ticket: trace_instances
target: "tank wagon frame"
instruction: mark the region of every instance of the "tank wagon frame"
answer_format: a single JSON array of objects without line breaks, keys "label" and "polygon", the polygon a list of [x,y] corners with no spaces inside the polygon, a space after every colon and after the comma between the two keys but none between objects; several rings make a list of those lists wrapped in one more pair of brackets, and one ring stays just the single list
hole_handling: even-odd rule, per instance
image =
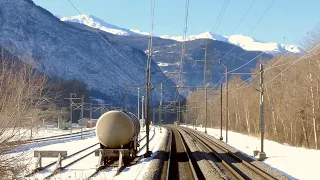
[{"label": "tank wagon frame", "polygon": [[[109,148],[102,144],[100,139],[100,147],[99,149],[95,151],[95,156],[99,156],[99,158],[97,167],[100,168],[106,166],[107,162],[110,160],[114,160],[118,158],[120,160],[119,161],[118,165],[119,169],[124,165],[124,163],[128,162],[136,157],[138,151],[139,143],[140,123],[138,119],[133,113],[125,111],[114,111],[112,112],[122,113],[128,117],[129,117],[130,121],[132,121],[134,129],[134,132],[132,137],[129,142],[120,146],[119,148]],[[101,116],[99,119],[100,120]],[[98,131],[97,134],[98,136]]]}]

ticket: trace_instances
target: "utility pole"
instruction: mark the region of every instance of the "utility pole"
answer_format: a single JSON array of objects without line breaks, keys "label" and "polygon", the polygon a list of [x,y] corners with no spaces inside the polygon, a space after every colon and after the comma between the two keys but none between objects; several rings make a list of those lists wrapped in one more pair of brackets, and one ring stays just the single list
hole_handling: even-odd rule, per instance
[{"label": "utility pole", "polygon": [[155,108],[153,108],[153,120],[155,123]]},{"label": "utility pole", "polygon": [[34,138],[33,137],[33,130],[32,132],[33,126],[33,117],[31,117],[31,122],[32,120],[30,132],[31,134],[30,135],[30,139]]},{"label": "utility pole", "polygon": [[228,127],[229,125],[228,116],[229,118],[228,114],[229,116],[228,101],[228,67],[226,66],[222,63],[221,64],[221,60],[219,60],[219,62],[225,69],[225,80],[226,88],[225,92],[226,96],[226,113],[225,111],[226,115],[225,113],[226,119],[226,143],[228,143]]},{"label": "utility pole", "polygon": [[160,128],[160,133],[162,133],[162,127],[161,129],[162,121],[163,121],[162,118],[162,105],[163,101],[162,103],[163,99],[163,85],[161,82],[161,89],[159,90],[161,90],[160,105],[159,110],[159,114]]},{"label": "utility pole", "polygon": [[179,111],[178,106],[176,106],[177,112],[176,117],[177,115],[176,119],[178,120],[175,120],[179,122],[179,118],[178,111]]},{"label": "utility pole", "polygon": [[205,133],[207,133],[207,87],[205,87]]},{"label": "utility pole", "polygon": [[126,84],[125,89],[125,111],[127,111],[127,107],[128,95],[128,91],[127,93],[128,88]]},{"label": "utility pole", "polygon": [[229,124],[228,119],[229,112],[228,105],[228,69],[225,65],[225,72],[226,70],[225,74],[226,73],[225,77],[226,91],[225,89],[226,97],[226,116],[225,114],[226,118],[226,143],[228,143],[228,128]]},{"label": "utility pole", "polygon": [[84,95],[82,95],[81,98],[81,122],[80,120],[81,126],[81,140],[83,137],[83,125],[84,119],[83,121],[84,116],[83,118],[84,110]]},{"label": "utility pole", "polygon": [[150,87],[150,70],[151,58],[149,54],[148,62],[147,75],[146,92],[146,152],[144,156],[145,157],[150,157],[152,153],[153,152],[149,151],[149,126],[150,122],[149,109],[149,103],[150,99],[149,95]]},{"label": "utility pole", "polygon": [[90,103],[90,120],[92,120],[92,103]]},{"label": "utility pole", "polygon": [[138,111],[137,109],[137,116],[139,121],[140,119],[140,89],[138,86],[137,90],[138,88],[138,97],[137,104],[138,108],[137,106]]},{"label": "utility pole", "polygon": [[181,122],[181,118],[180,107],[180,100],[178,103],[179,107],[178,105],[178,118],[179,124]]},{"label": "utility pole", "polygon": [[164,123],[167,123],[166,112],[167,114],[166,106],[164,109]]},{"label": "utility pole", "polygon": [[265,129],[264,114],[264,90],[263,71],[263,66],[264,65],[260,64],[260,120],[261,142],[261,151],[259,153],[259,160],[264,160],[266,157],[266,153],[264,151],[264,133]]},{"label": "utility pole", "polygon": [[104,107],[103,103],[100,103],[101,108],[100,106],[100,111],[101,117],[103,115],[104,111]]},{"label": "utility pole", "polygon": [[72,97],[73,93],[70,93],[70,133],[72,133],[72,126],[73,112],[73,103],[72,105],[73,101],[72,103]]},{"label": "utility pole", "polygon": [[142,120],[145,121],[144,112],[144,96],[142,96],[142,101],[141,99],[142,107],[141,105],[142,109]]},{"label": "utility pole", "polygon": [[204,76],[203,85],[204,87],[206,84],[206,80],[207,66],[206,68],[207,64],[207,57],[208,43],[208,39],[206,39],[205,55],[204,72]]},{"label": "utility pole", "polygon": [[188,128],[188,117],[187,108],[186,106],[185,112],[186,116],[186,120],[185,121]]},{"label": "utility pole", "polygon": [[70,103],[70,122],[69,120],[70,125],[69,123],[70,129],[70,133],[72,133],[72,126],[73,112],[73,101],[74,99],[78,99],[80,98],[73,98],[74,95],[76,97],[76,94],[74,93],[70,93],[70,97],[69,98],[65,98],[65,99],[69,99]]},{"label": "utility pole", "polygon": [[222,82],[220,85],[220,140],[223,140],[222,131],[222,112],[223,108],[222,99]]},{"label": "utility pole", "polygon": [[197,103],[195,106],[196,113],[194,114],[196,114],[195,117],[195,130],[197,130],[197,124],[198,126],[197,121],[198,117],[197,114],[198,112],[197,107]]}]

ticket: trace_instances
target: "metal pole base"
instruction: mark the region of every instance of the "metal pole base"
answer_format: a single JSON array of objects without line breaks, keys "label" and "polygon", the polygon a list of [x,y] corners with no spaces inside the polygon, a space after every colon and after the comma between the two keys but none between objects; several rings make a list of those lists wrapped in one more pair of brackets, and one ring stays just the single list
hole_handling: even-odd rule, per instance
[{"label": "metal pole base", "polygon": [[266,159],[266,153],[264,152],[259,152],[258,155],[259,156],[258,159],[260,161],[262,161]]},{"label": "metal pole base", "polygon": [[207,133],[207,130],[205,130],[204,133]]},{"label": "metal pole base", "polygon": [[222,141],[223,139],[222,135],[219,139]]},{"label": "metal pole base", "polygon": [[144,154],[144,158],[146,158],[151,157],[152,153],[152,151],[149,151]]}]

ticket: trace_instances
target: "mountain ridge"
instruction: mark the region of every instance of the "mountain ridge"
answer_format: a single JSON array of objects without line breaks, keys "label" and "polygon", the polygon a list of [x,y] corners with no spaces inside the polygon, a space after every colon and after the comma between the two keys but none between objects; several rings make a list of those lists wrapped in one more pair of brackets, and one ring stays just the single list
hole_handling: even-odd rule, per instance
[{"label": "mountain ridge", "polygon": [[[143,51],[131,47],[127,45],[121,45],[111,41],[105,36],[100,37],[97,33],[76,27],[68,23],[62,22],[51,13],[43,8],[34,4],[32,0],[15,0],[0,2],[0,34],[0,45],[7,49],[11,53],[23,61],[34,65],[39,71],[44,72],[50,76],[54,75],[68,80],[75,79],[85,82],[90,90],[97,90],[109,96],[109,102],[119,105],[123,103],[123,99],[126,86],[145,86],[145,66],[147,57]],[[163,74],[159,72],[158,76],[152,79],[152,83],[157,84],[168,78]],[[136,91],[128,91],[129,99],[136,95]],[[162,70],[152,61],[152,68],[158,71]],[[170,79],[167,84],[175,85]],[[160,96],[160,92],[155,92],[156,97]]]},{"label": "mountain ridge", "polygon": [[[251,37],[240,34],[232,35],[227,36],[227,35],[221,36],[223,35],[214,34],[209,32],[205,32],[197,35],[191,35],[187,36],[186,41],[190,41],[198,39],[209,39],[221,41],[229,43],[240,47],[248,51],[262,51],[272,55],[282,53],[299,53],[303,51],[297,46],[295,45],[287,45],[278,43],[268,42],[264,42]],[[145,36],[149,35],[149,33],[131,29],[122,28],[108,23],[92,15],[83,14],[81,15],[73,16],[69,17],[65,17],[61,18],[61,21],[67,21],[79,23],[84,24],[91,27],[96,28],[109,33],[117,35],[128,36]],[[164,39],[168,39],[180,42],[183,41],[182,36],[176,36],[162,35],[158,36],[154,36]]]}]

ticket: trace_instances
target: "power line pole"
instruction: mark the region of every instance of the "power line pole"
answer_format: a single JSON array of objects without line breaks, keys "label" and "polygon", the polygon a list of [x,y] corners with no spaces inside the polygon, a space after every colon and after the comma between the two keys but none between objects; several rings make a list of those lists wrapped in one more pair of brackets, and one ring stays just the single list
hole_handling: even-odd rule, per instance
[{"label": "power line pole", "polygon": [[178,119],[179,123],[181,122],[181,118],[180,115],[181,117],[180,109],[181,111],[180,106],[180,100],[178,103],[179,107],[178,105]]},{"label": "power line pole", "polygon": [[142,120],[144,121],[145,120],[144,113],[144,96],[142,96],[142,101],[141,99],[142,107],[141,105],[142,109]]},{"label": "power line pole", "polygon": [[229,124],[228,119],[229,112],[228,105],[228,69],[225,65],[225,69],[226,73],[225,77],[226,91],[225,89],[226,97],[226,143],[228,143],[228,128]]},{"label": "power line pole", "polygon": [[187,108],[186,106],[185,112],[186,116],[186,120],[185,121],[188,128],[188,117]]},{"label": "power line pole", "polygon": [[166,115],[167,111],[165,106],[164,111],[164,122],[167,123],[167,119]]},{"label": "power line pole", "polygon": [[100,103],[101,108],[100,106],[100,111],[101,117],[103,115],[104,111],[104,104],[102,103]]},{"label": "power line pole", "polygon": [[160,128],[160,133],[162,133],[162,127],[161,129],[162,121],[163,121],[162,118],[162,105],[163,101],[162,103],[163,99],[163,85],[161,82],[161,89],[159,90],[161,90],[160,105],[159,110],[159,114]]},{"label": "power line pole", "polygon": [[83,120],[84,116],[83,118],[84,110],[84,95],[82,95],[81,98],[81,122],[80,120],[81,126],[81,140],[83,137],[83,126],[84,118]]},{"label": "power line pole", "polygon": [[137,104],[138,106],[137,110],[138,108],[137,112],[137,116],[139,121],[140,119],[140,89],[138,86],[138,99],[137,103],[139,104]]},{"label": "power line pole", "polygon": [[92,103],[90,103],[90,120],[92,120]]},{"label": "power line pole", "polygon": [[72,107],[73,109],[72,101],[72,97],[73,93],[70,93],[70,133],[72,133],[72,126],[73,114],[73,110]]},{"label": "power line pole", "polygon": [[155,108],[153,108],[153,121],[155,121]]},{"label": "power line pole", "polygon": [[259,154],[259,160],[264,160],[266,157],[266,153],[264,151],[264,133],[265,129],[264,114],[264,90],[263,71],[263,66],[264,65],[260,64],[260,120],[261,142],[261,150]]},{"label": "power line pole", "polygon": [[65,99],[69,99],[70,103],[70,119],[69,123],[70,129],[70,133],[72,133],[72,126],[73,112],[73,101],[74,99],[78,99],[80,98],[73,98],[74,95],[76,97],[76,93],[70,93],[70,97],[69,98],[65,98]]},{"label": "power line pole", "polygon": [[207,133],[207,87],[205,87],[205,133]]},{"label": "power line pole", "polygon": [[176,117],[177,115],[176,119],[178,120],[175,120],[179,122],[179,117],[178,112],[179,110],[177,104],[176,106],[177,112]]},{"label": "power line pole", "polygon": [[222,116],[223,112],[222,114],[223,106],[222,102],[223,104],[222,100],[223,96],[222,98],[222,82],[220,85],[220,140],[223,140],[222,131]]},{"label": "power line pole", "polygon": [[125,89],[125,111],[127,111],[127,107],[128,95],[128,91],[127,93],[128,88],[126,84]]},{"label": "power line pole", "polygon": [[207,64],[207,57],[208,43],[208,39],[206,39],[205,55],[204,72],[204,76],[203,85],[204,87],[206,84],[206,80],[207,66],[206,68]]}]

